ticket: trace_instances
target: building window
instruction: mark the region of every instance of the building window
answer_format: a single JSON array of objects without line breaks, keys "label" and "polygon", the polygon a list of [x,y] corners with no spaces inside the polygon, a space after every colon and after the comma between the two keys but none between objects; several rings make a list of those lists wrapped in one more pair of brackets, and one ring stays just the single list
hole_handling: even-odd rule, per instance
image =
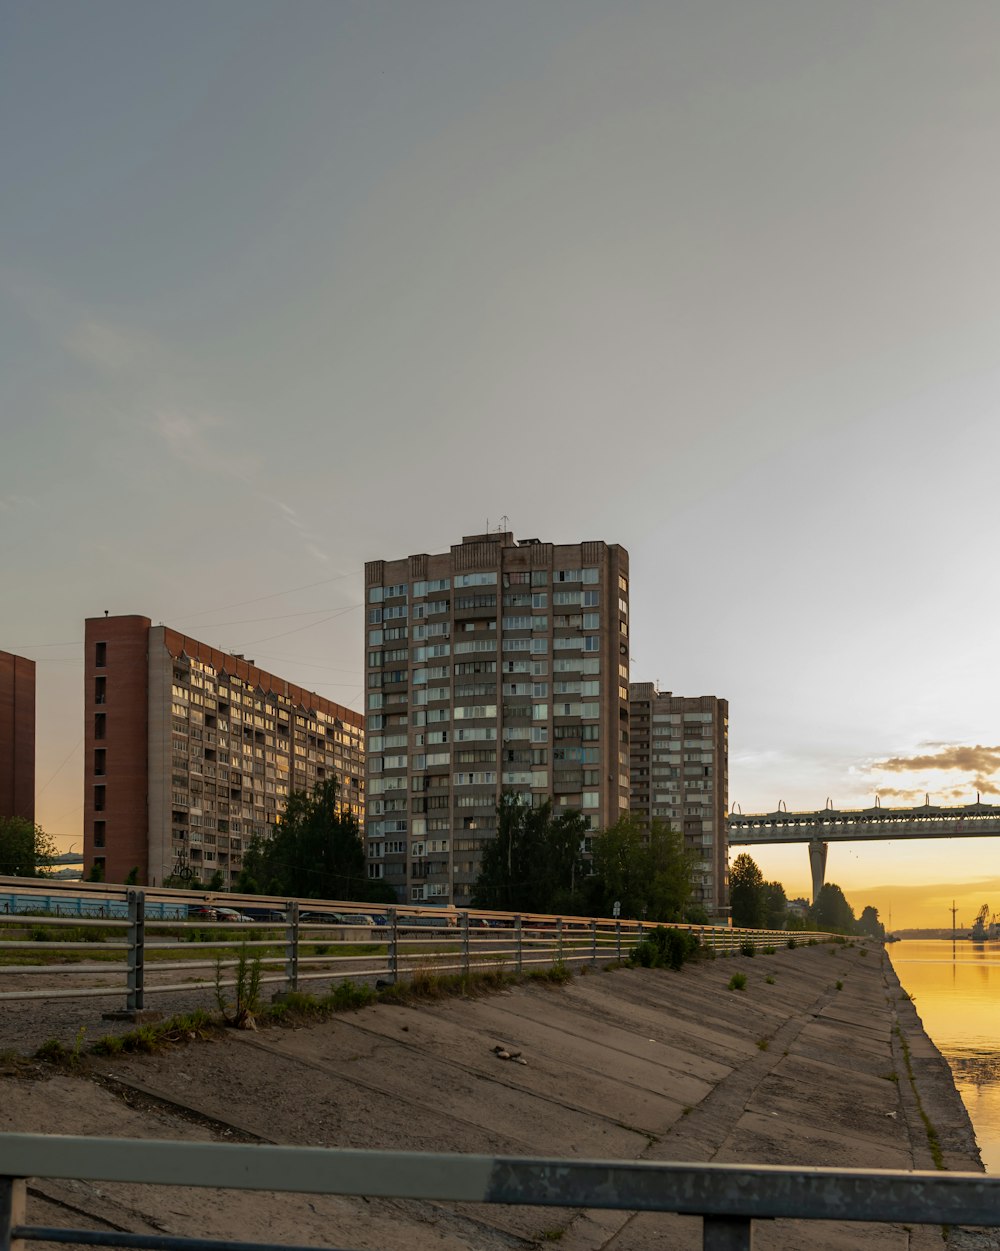
[{"label": "building window", "polygon": [[106,713],[95,713],[94,730],[94,736],[96,740],[103,740],[106,736]]},{"label": "building window", "polygon": [[100,705],[106,703],[106,676],[96,676],[95,683],[95,703]]},{"label": "building window", "polygon": [[94,846],[97,848],[105,848],[106,824],[104,820],[98,820],[94,822]]},{"label": "building window", "polygon": [[94,811],[104,811],[106,804],[106,787],[102,784],[94,785]]},{"label": "building window", "polygon": [[99,748],[94,751],[94,772],[95,776],[103,776],[106,772],[106,749]]},{"label": "building window", "polygon": [[101,668],[106,667],[107,643],[103,641],[95,643],[95,666]]}]

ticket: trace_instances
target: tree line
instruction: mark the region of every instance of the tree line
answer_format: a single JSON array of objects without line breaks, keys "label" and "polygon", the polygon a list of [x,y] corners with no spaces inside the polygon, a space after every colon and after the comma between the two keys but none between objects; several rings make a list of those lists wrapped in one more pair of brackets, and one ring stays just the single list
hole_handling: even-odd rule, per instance
[{"label": "tree line", "polygon": [[[659,921],[708,920],[701,907],[691,905],[691,855],[684,850],[682,835],[655,821],[648,829],[631,816],[623,817],[616,825],[592,837],[589,855],[583,851],[589,828],[587,816],[573,809],[554,810],[550,802],[535,807],[506,792],[497,805],[497,835],[486,843],[471,899],[474,907],[504,911],[609,916],[616,901],[621,916]],[[242,892],[294,897],[318,897],[388,904],[398,902],[394,889],[382,880],[368,878],[362,838],[356,817],[337,808],[337,783],[332,779],[318,785],[312,794],[292,793],[280,820],[266,836],[254,835],[246,852],[236,889]]]},{"label": "tree line", "polygon": [[729,877],[729,891],[733,925],[739,927],[773,929],[810,929],[847,934],[858,933],[884,939],[885,931],[875,907],[866,905],[858,919],[838,884],[825,883],[813,904],[804,913],[790,908],[782,883],[775,881],[767,882],[755,861],[746,853],[741,853],[732,862]]}]

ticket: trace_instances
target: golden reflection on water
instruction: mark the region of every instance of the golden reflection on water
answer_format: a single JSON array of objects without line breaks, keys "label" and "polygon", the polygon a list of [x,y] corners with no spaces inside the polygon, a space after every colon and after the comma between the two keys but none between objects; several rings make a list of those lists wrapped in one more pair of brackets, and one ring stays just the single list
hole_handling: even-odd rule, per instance
[{"label": "golden reflection on water", "polygon": [[1000,942],[974,943],[965,938],[955,940],[904,940],[886,947],[903,988],[912,996],[925,1030],[951,1066],[955,1083],[972,1120],[986,1171],[1000,1174]]}]

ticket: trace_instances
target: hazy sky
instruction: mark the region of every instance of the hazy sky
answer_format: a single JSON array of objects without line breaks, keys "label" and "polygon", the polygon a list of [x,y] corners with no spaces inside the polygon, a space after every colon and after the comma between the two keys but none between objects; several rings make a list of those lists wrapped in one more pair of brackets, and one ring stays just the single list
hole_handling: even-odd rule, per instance
[{"label": "hazy sky", "polygon": [[[992,0],[812,3],[808,0],[514,0],[214,1],[7,0],[0,8],[0,460],[1,646],[38,660],[38,819],[68,842],[81,836],[83,618],[104,611],[141,613],[229,649],[356,708],[362,699],[361,570],[366,559],[440,550],[506,515],[516,535],[565,542],[602,537],[631,551],[633,676],[679,693],[725,695],[731,706],[731,796],[745,811],[906,799],[993,799],[1000,776],[996,650],[1000,355],[1000,74],[1000,7]],[[967,884],[975,900],[1000,870],[994,841],[831,848],[829,873],[860,909],[879,882]],[[793,893],[807,889],[806,852],[756,856]],[[917,918],[901,884],[894,924]]]}]

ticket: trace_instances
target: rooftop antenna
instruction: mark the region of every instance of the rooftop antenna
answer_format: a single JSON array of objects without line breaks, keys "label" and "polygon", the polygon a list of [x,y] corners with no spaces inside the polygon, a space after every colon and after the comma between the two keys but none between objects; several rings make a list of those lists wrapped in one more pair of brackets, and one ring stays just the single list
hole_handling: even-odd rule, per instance
[{"label": "rooftop antenna", "polygon": [[498,533],[506,531],[509,527],[509,517],[505,514],[501,517],[498,529]]}]

